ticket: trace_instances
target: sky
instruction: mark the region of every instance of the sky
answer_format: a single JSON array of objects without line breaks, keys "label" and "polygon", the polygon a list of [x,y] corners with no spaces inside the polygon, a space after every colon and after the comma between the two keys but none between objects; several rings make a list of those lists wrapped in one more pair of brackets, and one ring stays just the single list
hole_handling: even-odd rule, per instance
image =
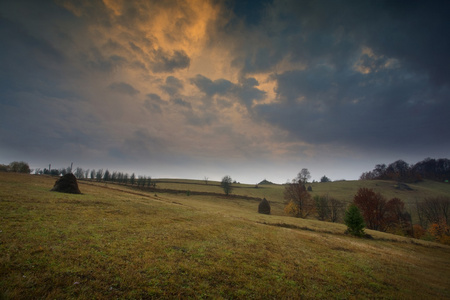
[{"label": "sky", "polygon": [[265,179],[279,184],[293,179],[301,169],[308,168],[314,181],[325,175],[332,180],[354,180],[380,163],[390,163],[400,159],[412,164],[427,158],[450,158],[450,152],[450,1],[320,0],[316,1],[150,0],[0,0],[0,164],[26,160],[32,168],[60,168],[68,166],[126,172],[158,178],[181,178],[219,180],[226,175],[239,182],[253,184]]}]

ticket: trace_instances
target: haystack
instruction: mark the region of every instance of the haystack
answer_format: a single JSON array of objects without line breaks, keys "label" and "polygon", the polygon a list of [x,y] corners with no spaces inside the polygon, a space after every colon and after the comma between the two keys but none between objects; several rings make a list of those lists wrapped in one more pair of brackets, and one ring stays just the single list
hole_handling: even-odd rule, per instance
[{"label": "haystack", "polygon": [[50,190],[53,191],[65,193],[80,194],[81,194],[81,192],[78,187],[77,178],[71,173],[70,173],[61,177],[56,181],[54,187]]},{"label": "haystack", "polygon": [[271,209],[270,206],[269,202],[264,198],[260,203],[258,207],[258,213],[265,214],[270,214]]}]

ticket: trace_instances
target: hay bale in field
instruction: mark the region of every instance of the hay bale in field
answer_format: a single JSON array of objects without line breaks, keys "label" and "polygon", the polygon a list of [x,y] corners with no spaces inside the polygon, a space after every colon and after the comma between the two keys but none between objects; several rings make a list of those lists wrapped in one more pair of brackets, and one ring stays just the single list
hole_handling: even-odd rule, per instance
[{"label": "hay bale in field", "polygon": [[265,197],[259,204],[258,209],[258,213],[265,214],[270,214],[270,210],[271,210],[269,202],[268,202]]},{"label": "hay bale in field", "polygon": [[70,173],[61,177],[56,181],[54,187],[50,190],[53,191],[65,193],[80,194],[81,194],[81,192],[78,187],[77,180],[77,178],[71,173]]}]

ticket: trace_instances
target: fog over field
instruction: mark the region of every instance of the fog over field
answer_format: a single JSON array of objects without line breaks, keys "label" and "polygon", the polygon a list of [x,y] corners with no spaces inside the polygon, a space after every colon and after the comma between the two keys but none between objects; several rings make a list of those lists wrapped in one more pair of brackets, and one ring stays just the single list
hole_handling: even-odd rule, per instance
[{"label": "fog over field", "polygon": [[151,176],[219,180],[226,174],[240,182],[255,183],[265,179],[278,183],[294,178],[302,168],[308,168],[316,181],[325,175],[332,179],[355,179],[379,163],[388,163],[401,159],[413,164],[427,157],[449,157],[450,137],[450,59],[450,23],[448,17],[450,1],[226,1],[216,0],[182,1],[128,1],[124,0],[80,1],[63,0],[47,1],[6,0],[0,3],[0,163],[5,164],[15,160],[26,160],[32,168],[67,167],[72,161],[75,167],[117,170]]}]

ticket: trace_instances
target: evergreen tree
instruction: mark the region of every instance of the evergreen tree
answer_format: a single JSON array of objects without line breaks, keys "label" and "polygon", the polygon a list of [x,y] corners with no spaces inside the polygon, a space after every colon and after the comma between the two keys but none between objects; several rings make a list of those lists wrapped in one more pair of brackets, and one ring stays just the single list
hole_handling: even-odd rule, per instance
[{"label": "evergreen tree", "polygon": [[353,235],[361,237],[365,235],[364,231],[365,223],[364,225],[364,220],[357,206],[353,204],[352,204],[346,212],[344,221],[348,228],[348,232]]}]

